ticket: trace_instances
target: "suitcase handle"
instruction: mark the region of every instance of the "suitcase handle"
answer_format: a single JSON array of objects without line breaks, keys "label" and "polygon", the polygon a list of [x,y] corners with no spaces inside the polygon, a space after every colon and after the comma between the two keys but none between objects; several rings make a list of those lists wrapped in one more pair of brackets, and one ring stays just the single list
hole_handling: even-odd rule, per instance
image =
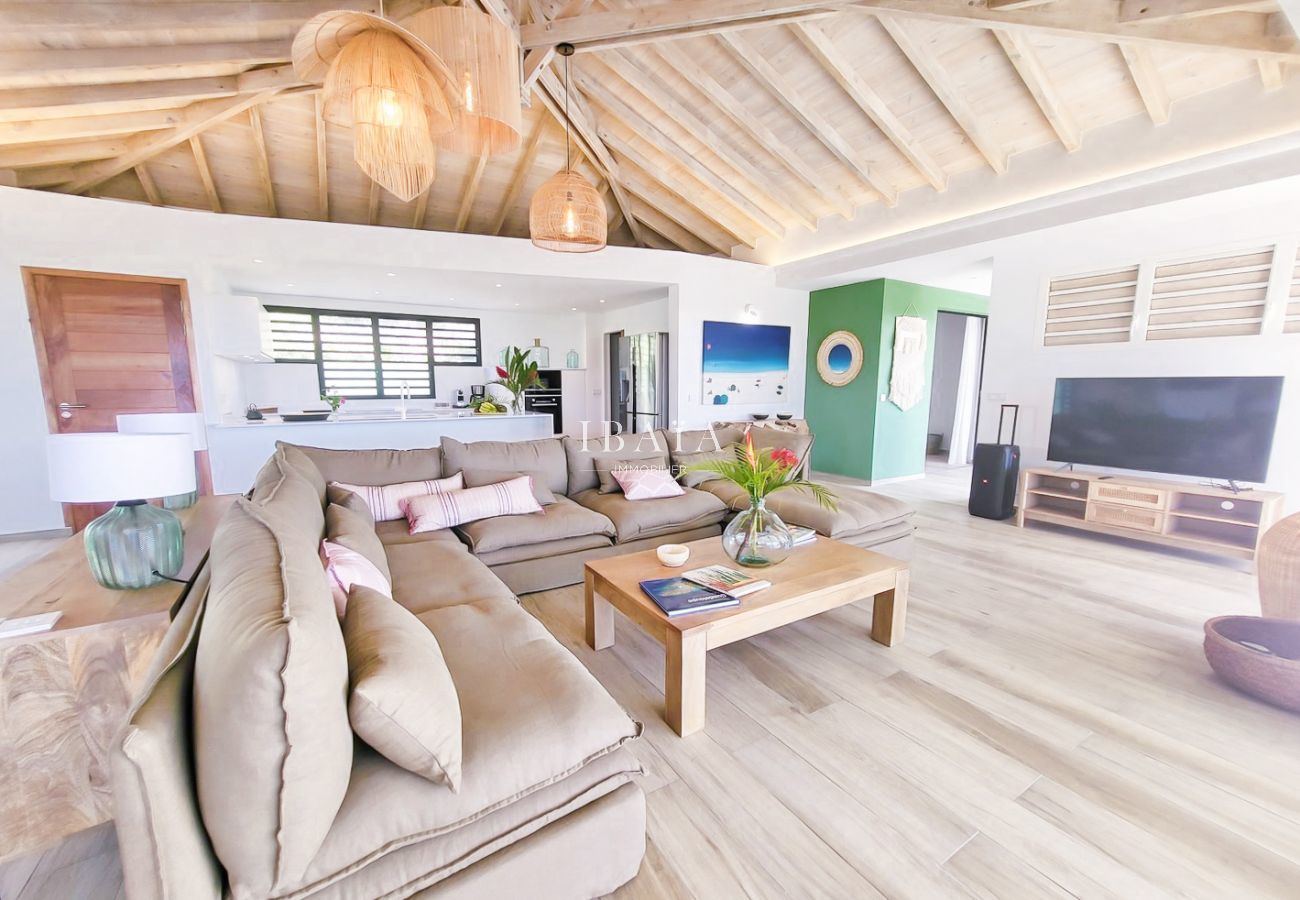
[{"label": "suitcase handle", "polygon": [[1004,418],[1008,409],[1013,410],[1013,418],[1010,444],[1014,445],[1016,432],[1018,425],[1018,420],[1019,404],[1002,404],[1000,408],[999,425],[997,436],[997,443],[1002,444],[1002,438],[1004,423]]}]

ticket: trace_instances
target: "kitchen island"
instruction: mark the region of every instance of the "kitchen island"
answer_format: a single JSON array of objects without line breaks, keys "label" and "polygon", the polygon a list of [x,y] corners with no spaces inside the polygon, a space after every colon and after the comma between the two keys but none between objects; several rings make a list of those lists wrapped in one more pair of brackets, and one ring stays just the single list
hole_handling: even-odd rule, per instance
[{"label": "kitchen island", "polygon": [[549,413],[481,414],[419,414],[404,418],[384,416],[343,416],[320,422],[283,422],[274,417],[260,422],[240,421],[207,425],[208,450],[215,493],[243,493],[250,489],[257,472],[272,454],[277,441],[331,449],[414,449],[438,446],[444,435],[463,442],[527,440],[552,436],[553,420]]}]

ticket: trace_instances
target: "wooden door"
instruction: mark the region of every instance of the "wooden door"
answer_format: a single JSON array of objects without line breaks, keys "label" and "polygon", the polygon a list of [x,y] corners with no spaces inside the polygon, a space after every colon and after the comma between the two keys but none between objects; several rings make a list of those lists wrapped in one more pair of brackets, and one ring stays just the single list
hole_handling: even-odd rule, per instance
[{"label": "wooden door", "polygon": [[[116,431],[116,416],[123,413],[168,412],[196,412],[197,407],[192,370],[188,300],[184,281],[54,270],[24,269],[30,316],[40,369],[51,433]],[[77,530],[108,508],[110,504],[65,504],[65,521]]]}]

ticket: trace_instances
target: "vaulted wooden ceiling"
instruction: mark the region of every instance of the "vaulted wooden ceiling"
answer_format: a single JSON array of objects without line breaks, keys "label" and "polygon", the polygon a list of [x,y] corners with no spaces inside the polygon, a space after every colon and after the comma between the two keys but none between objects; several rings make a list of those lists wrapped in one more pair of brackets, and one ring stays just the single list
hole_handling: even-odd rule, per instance
[{"label": "vaulted wooden ceiling", "polygon": [[[602,188],[609,202],[611,243],[723,254],[873,204],[906,205],[916,192],[946,191],[953,176],[980,168],[1006,173],[1017,154],[1055,142],[1076,151],[1096,128],[1137,115],[1160,124],[1178,115],[1178,101],[1248,78],[1264,92],[1281,86],[1300,57],[1291,17],[1300,17],[1300,0],[640,0],[469,0],[517,29],[524,51],[525,135],[516,154],[489,158],[442,153],[432,189],[407,204],[371,184],[353,163],[348,132],[322,120],[317,88],[297,82],[288,63],[291,38],[303,21],[328,8],[381,12],[379,0],[80,0],[34,3],[0,1],[0,184],[223,212],[525,237],[529,197],[564,161],[564,88],[556,43],[575,43],[571,111],[577,168]],[[389,0],[382,12],[396,20],[431,5],[430,0]]]}]

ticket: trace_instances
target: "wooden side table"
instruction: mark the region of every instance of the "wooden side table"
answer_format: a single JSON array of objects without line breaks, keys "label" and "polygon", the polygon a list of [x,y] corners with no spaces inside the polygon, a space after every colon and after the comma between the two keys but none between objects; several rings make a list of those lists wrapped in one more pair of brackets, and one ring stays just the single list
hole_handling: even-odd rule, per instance
[{"label": "wooden side table", "polygon": [[[112,819],[107,749],[120,727],[169,621],[169,611],[185,587],[169,581],[138,591],[116,591],[101,587],[90,574],[82,536],[77,533],[44,557],[0,581],[0,617],[9,618],[59,610],[64,613],[54,630],[0,641],[0,860],[49,846],[74,833]],[[185,531],[185,560],[179,577],[189,579],[205,557],[216,525],[235,495],[201,497],[195,505],[179,512]]]}]

